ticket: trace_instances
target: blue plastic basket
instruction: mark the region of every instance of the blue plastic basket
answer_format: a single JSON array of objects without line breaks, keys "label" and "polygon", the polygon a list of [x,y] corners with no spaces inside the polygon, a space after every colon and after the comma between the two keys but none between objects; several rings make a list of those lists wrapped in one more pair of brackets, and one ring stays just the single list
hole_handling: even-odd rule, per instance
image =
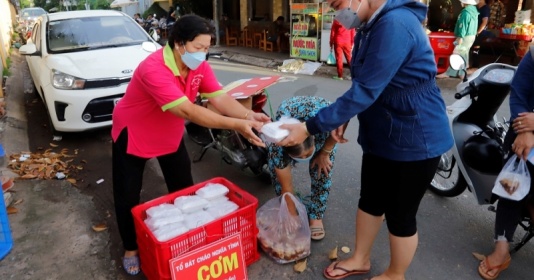
[{"label": "blue plastic basket", "polygon": [[[9,253],[13,246],[13,242],[9,225],[7,210],[4,202],[3,191],[0,191],[1,196],[0,199],[0,261]],[[2,190],[2,185],[0,181],[0,190]]]}]

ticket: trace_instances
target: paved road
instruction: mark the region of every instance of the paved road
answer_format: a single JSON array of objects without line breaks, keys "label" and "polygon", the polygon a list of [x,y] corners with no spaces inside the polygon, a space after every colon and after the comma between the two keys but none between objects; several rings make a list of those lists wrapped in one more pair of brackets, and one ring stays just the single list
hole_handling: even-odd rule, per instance
[{"label": "paved road", "polygon": [[[455,198],[443,199],[428,192],[421,205],[418,219],[419,223],[420,243],[416,257],[407,274],[407,279],[478,279],[476,270],[477,262],[470,254],[475,251],[486,253],[491,252],[492,240],[493,215],[477,204],[469,192]],[[322,271],[329,263],[328,252],[336,246],[354,246],[354,220],[360,184],[359,180],[361,151],[356,142],[357,121],[352,121],[347,133],[350,142],[340,146],[334,176],[334,183],[325,219],[326,238],[322,241],[312,243],[312,254],[308,260],[308,269],[299,275],[292,271],[292,265],[277,265],[263,254],[261,259],[248,268],[249,279],[322,279]],[[109,227],[108,235],[110,241],[89,257],[101,260],[102,269],[110,270],[109,274],[104,274],[101,279],[113,274],[121,280],[126,276],[118,266],[122,251],[112,213],[110,153],[111,144],[108,129],[95,132],[65,135],[59,143],[59,148],[78,149],[77,160],[86,160],[85,169],[78,174],[78,184],[76,193],[71,199],[87,199],[94,205],[83,208],[95,212],[82,217],[84,223],[106,222]],[[202,161],[193,165],[194,179],[198,182],[217,176],[223,176],[257,197],[261,204],[273,197],[274,192],[265,181],[247,175],[221,161],[217,151],[209,151]],[[272,86],[269,91],[273,110],[287,97],[298,95],[317,95],[333,100],[349,87],[349,83],[315,76],[303,76],[286,75],[289,81]],[[46,126],[43,103],[33,101],[31,94],[25,94],[29,142],[28,149],[35,151],[40,147],[49,147],[52,137]],[[278,74],[265,69],[210,60],[221,82],[226,83],[242,78]],[[502,279],[530,279],[534,272],[532,243],[515,255],[511,268],[502,274]],[[150,161],[145,172],[144,190],[142,194],[143,201],[158,197],[166,193],[157,165]],[[373,251],[371,275],[379,273],[387,266],[388,250],[387,232],[385,226],[380,233]],[[295,173],[298,190],[305,193],[309,191],[305,167],[299,167]],[[455,84],[454,80],[440,81],[447,104],[453,101],[451,87]],[[11,271],[19,269],[15,266],[4,266],[0,262],[0,276],[22,275]],[[102,246],[86,224],[85,229],[91,243]],[[198,146],[187,140],[188,151],[193,155],[198,152]],[[54,279],[64,279],[66,268],[58,267]],[[64,255],[54,254],[59,259],[72,259],[68,252]],[[28,260],[30,257],[17,253],[18,260]],[[28,267],[17,271],[28,276]],[[42,257],[47,257],[46,251],[37,251]],[[53,252],[55,247],[51,243],[48,250]],[[142,275],[128,279],[145,279]],[[103,184],[94,183],[100,179],[105,179]],[[35,268],[33,275],[39,274],[39,268]],[[30,180],[24,184],[34,187]],[[65,202],[57,198],[55,204]],[[60,232],[68,237],[69,232]],[[340,252],[341,259],[347,256]]]}]

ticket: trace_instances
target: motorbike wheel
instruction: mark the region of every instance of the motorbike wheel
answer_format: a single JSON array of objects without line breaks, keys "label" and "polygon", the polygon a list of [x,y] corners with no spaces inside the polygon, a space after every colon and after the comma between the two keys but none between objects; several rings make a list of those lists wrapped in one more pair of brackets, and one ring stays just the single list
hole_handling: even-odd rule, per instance
[{"label": "motorbike wheel", "polygon": [[432,181],[429,188],[432,192],[440,196],[447,197],[454,197],[459,195],[464,192],[467,187],[467,183],[463,175],[460,171],[457,164],[456,165],[456,160],[452,153],[452,149],[446,153],[442,155],[436,172]]}]

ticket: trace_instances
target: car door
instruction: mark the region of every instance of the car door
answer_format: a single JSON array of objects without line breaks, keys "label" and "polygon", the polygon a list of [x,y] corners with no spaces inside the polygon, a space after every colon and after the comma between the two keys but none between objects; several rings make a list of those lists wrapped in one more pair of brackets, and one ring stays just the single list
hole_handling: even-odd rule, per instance
[{"label": "car door", "polygon": [[[38,54],[34,55],[27,56],[27,60],[29,69],[34,83],[40,93],[42,86],[42,75],[46,74],[41,72],[40,70],[43,58],[42,49],[42,44],[41,40],[42,36],[41,31],[41,21],[37,21],[33,27],[31,39],[31,43],[35,44]],[[48,74],[50,73],[45,73]]]}]

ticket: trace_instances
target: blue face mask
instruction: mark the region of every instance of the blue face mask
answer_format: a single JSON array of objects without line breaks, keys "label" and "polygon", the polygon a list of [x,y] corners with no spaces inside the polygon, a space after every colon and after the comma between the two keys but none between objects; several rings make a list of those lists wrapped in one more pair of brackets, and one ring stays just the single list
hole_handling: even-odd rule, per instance
[{"label": "blue face mask", "polygon": [[192,70],[196,70],[200,65],[201,63],[205,61],[206,57],[206,53],[201,51],[192,53],[187,52],[184,45],[184,52],[183,56],[181,53],[181,56],[182,60],[186,66]]},{"label": "blue face mask", "polygon": [[315,147],[314,145],[313,152],[306,158],[298,158],[290,156],[292,159],[299,163],[305,163],[310,161],[310,159],[314,156],[315,152]]}]

